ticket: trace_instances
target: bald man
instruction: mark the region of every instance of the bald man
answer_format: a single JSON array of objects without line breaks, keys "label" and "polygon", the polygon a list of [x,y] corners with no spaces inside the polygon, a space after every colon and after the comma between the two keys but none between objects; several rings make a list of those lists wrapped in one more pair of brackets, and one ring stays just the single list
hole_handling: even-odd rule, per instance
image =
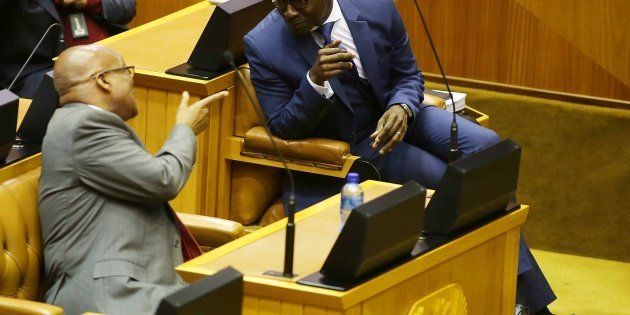
[{"label": "bald man", "polygon": [[61,108],[56,111],[49,124],[42,148],[42,172],[39,188],[39,208],[44,244],[45,272],[48,284],[45,302],[61,306],[70,315],[88,311],[112,314],[153,314],[162,297],[177,290],[184,284],[173,269],[192,253],[182,250],[182,244],[192,239],[185,229],[178,228],[177,220],[167,202],[176,196],[186,182],[195,162],[196,150],[196,136],[208,126],[208,105],[225,97],[228,93],[222,92],[188,106],[188,94],[184,92],[176,117],[176,123],[160,151],[154,157],[148,153],[138,137],[125,121],[136,116],[138,112],[133,94],[133,66],[126,65],[120,54],[100,46],[90,45],[70,48],[60,55],[54,69],[55,86],[60,96]]}]

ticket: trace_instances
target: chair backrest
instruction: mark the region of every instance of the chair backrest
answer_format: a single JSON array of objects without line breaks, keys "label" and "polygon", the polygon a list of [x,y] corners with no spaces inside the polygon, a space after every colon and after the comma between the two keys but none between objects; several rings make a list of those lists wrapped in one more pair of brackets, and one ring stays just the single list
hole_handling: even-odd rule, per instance
[{"label": "chair backrest", "polygon": [[[233,162],[231,167],[232,177],[230,204],[230,219],[245,225],[256,224],[267,211],[280,194],[281,177],[282,171],[281,169],[246,163]],[[238,85],[237,92],[238,105],[235,109],[234,136],[243,137],[251,128],[263,125],[256,113],[253,106],[259,106],[254,89],[250,82],[250,74],[249,65],[241,66],[240,71],[248,86]],[[255,104],[251,104],[245,93],[245,88],[249,90],[254,97]]]},{"label": "chair backrest", "polygon": [[0,296],[29,300],[40,300],[42,296],[41,276],[43,272],[43,250],[38,209],[38,185],[41,169],[37,168],[0,184],[0,242],[3,247],[3,252],[0,256]]}]

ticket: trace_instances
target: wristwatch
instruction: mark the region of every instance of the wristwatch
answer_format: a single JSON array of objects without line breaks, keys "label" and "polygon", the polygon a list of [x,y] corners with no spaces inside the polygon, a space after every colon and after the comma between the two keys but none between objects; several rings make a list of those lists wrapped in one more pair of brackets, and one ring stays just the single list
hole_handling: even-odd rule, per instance
[{"label": "wristwatch", "polygon": [[403,108],[407,115],[409,121],[413,120],[413,112],[409,106],[410,105],[408,105],[404,103],[401,103],[397,105],[399,105]]}]

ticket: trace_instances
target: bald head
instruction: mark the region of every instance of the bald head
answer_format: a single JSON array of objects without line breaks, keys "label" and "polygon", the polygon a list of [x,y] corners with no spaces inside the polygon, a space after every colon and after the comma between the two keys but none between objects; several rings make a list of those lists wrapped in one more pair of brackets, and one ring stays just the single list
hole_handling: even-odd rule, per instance
[{"label": "bald head", "polygon": [[54,67],[54,79],[55,87],[60,96],[59,101],[62,106],[71,103],[82,103],[96,106],[102,109],[113,113],[125,120],[135,117],[138,113],[133,93],[133,85],[132,72],[127,68],[121,55],[114,51],[105,47],[97,45],[74,46],[64,51],[58,58]]},{"label": "bald head", "polygon": [[123,64],[122,57],[114,51],[105,47],[98,45],[86,45],[72,47],[61,53],[56,62],[54,68],[54,76],[55,88],[61,97],[66,94],[73,88],[85,82],[90,79],[90,75],[103,70],[115,67],[119,67]]}]

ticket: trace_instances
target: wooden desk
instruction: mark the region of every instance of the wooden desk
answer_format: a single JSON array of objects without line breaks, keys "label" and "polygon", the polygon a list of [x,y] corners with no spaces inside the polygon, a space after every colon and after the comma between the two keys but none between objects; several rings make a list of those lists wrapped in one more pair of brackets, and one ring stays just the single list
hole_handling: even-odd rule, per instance
[{"label": "wooden desk", "polygon": [[[232,266],[245,274],[244,299],[244,314],[407,314],[412,304],[423,297],[448,285],[455,283],[462,287],[467,300],[469,314],[513,314],[514,308],[520,226],[525,222],[529,207],[524,206],[518,210],[430,252],[346,292],[339,292],[300,285],[292,281],[267,277],[261,274],[267,270],[281,270],[284,245],[284,230],[286,219],[275,223],[179,266],[177,270],[186,281],[190,282],[206,275],[210,275],[227,266]],[[301,277],[308,275],[320,269],[338,234],[339,220],[339,195],[296,214],[297,229],[294,271]],[[361,184],[367,201],[395,189],[399,185],[370,181]]]},{"label": "wooden desk", "polygon": [[20,98],[19,100],[18,119],[17,117],[16,132],[17,130],[21,124],[32,102],[32,100],[28,99],[24,99]]}]

